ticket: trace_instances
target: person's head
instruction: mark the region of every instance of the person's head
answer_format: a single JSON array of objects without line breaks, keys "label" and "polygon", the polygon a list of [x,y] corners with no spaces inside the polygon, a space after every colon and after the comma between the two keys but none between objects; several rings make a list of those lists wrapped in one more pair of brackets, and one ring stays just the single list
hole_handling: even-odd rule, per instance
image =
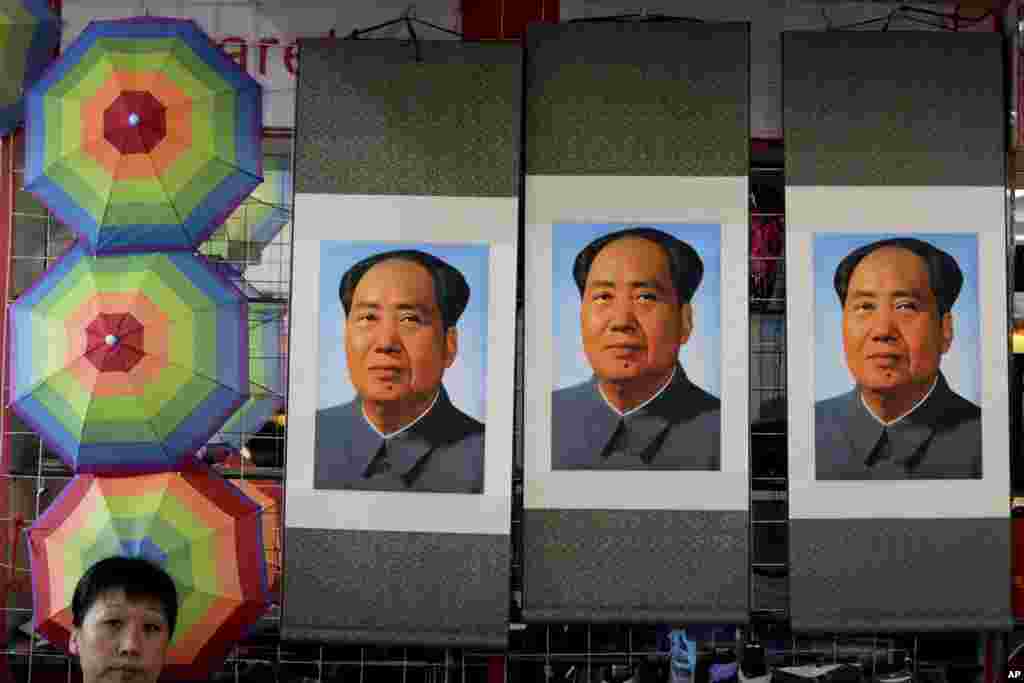
[{"label": "person's head", "polygon": [[173,581],[163,569],[142,558],[110,557],[94,564],[79,580],[72,598],[72,613],[73,625],[69,646],[71,653],[79,657],[84,683],[96,683],[110,681],[137,681],[141,683],[151,683],[157,680],[163,667],[169,643],[174,633],[178,610],[178,595]]},{"label": "person's head", "polygon": [[458,348],[456,325],[469,300],[470,288],[464,276],[451,265],[432,255],[417,250],[398,250],[374,255],[355,264],[342,276],[338,293],[346,316],[344,333],[348,369],[354,389],[364,401],[408,403],[414,404],[431,399],[440,386],[444,371],[454,363]]},{"label": "person's head", "polygon": [[842,306],[844,351],[850,372],[859,387],[882,396],[914,398],[929,388],[938,374],[941,357],[950,347],[953,340],[953,318],[951,310],[962,288],[963,275],[953,256],[926,242],[910,238],[895,238],[878,241],[856,249],[843,259],[835,272],[834,287]]},{"label": "person's head", "polygon": [[691,246],[667,233],[648,227],[634,227],[603,236],[591,242],[575,257],[573,276],[582,298],[581,325],[584,351],[598,380],[609,383],[657,384],[664,381],[676,365],[680,347],[687,342],[693,327],[691,299],[703,276],[703,262]]}]

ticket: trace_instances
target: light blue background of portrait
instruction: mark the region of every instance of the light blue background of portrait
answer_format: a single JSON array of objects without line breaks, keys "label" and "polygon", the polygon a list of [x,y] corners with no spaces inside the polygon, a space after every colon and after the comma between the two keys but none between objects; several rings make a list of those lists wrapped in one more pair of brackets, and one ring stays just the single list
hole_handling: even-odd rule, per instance
[{"label": "light blue background of portrait", "polygon": [[589,242],[603,235],[630,227],[647,226],[662,230],[690,244],[697,252],[704,264],[704,276],[692,300],[694,311],[694,329],[690,339],[680,350],[679,359],[688,376],[694,383],[717,397],[721,397],[721,305],[721,229],[718,224],[644,223],[558,223],[553,226],[552,245],[553,276],[552,311],[554,389],[564,388],[592,378],[592,370],[583,351],[580,323],[581,298],[572,275],[572,266],[577,255]]},{"label": "light blue background of portrait", "polygon": [[813,248],[815,292],[815,400],[819,401],[850,391],[854,384],[845,361],[842,333],[842,308],[833,286],[835,271],[841,260],[856,248],[878,240],[899,237],[911,237],[925,241],[947,252],[956,260],[964,275],[962,290],[952,309],[954,321],[954,338],[949,352],[943,355],[940,366],[952,389],[979,406],[981,396],[979,346],[980,334],[978,284],[978,239],[976,234],[964,233],[822,233],[814,235]]},{"label": "light blue background of portrait", "polygon": [[340,279],[347,269],[362,259],[378,253],[400,249],[417,249],[442,259],[460,271],[469,283],[471,295],[466,309],[456,325],[459,347],[455,362],[444,372],[443,383],[453,403],[464,412],[481,421],[485,420],[489,285],[489,245],[459,245],[405,242],[369,242],[323,241],[320,247],[319,388],[319,410],[354,400],[355,391],[350,381],[344,349],[343,328],[343,312],[338,294]]}]

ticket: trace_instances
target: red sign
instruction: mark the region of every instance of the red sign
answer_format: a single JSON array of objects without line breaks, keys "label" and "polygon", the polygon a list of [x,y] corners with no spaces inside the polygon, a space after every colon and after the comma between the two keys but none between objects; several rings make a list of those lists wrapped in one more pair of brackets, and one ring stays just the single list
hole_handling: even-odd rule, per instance
[{"label": "red sign", "polygon": [[[253,76],[266,77],[272,72],[268,65],[272,60],[280,60],[280,64],[293,79],[297,72],[298,43],[296,39],[288,40],[272,36],[262,37],[252,43],[241,36],[227,36],[214,39],[239,65]],[[335,30],[331,28],[326,37],[335,37]],[[275,55],[271,57],[272,50]]]}]

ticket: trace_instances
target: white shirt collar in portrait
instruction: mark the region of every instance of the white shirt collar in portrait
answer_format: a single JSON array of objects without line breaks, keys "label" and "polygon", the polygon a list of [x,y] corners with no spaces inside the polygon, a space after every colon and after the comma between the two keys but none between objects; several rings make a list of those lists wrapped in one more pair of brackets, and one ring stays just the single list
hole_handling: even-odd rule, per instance
[{"label": "white shirt collar in portrait", "polygon": [[886,427],[894,425],[905,418],[916,410],[930,397],[938,383],[938,377],[937,375],[928,392],[913,406],[906,412],[890,421],[886,422],[877,416],[863,398],[863,393],[860,394],[860,398],[863,405],[870,415],[876,419],[880,424]]},{"label": "white shirt collar in portrait", "polygon": [[668,379],[656,393],[639,405],[625,412],[619,410],[608,400],[598,383],[598,389],[600,394],[610,409],[621,417],[624,418],[642,409],[659,397],[668,387],[674,379],[676,368],[674,368]]},{"label": "white shirt collar in portrait", "polygon": [[437,401],[440,395],[440,390],[438,390],[429,406],[415,419],[403,427],[391,433],[385,434],[380,431],[367,416],[365,412],[365,407],[361,407],[364,419],[373,431],[377,433],[382,439],[388,440],[404,432],[412,427],[425,417],[433,408]]}]

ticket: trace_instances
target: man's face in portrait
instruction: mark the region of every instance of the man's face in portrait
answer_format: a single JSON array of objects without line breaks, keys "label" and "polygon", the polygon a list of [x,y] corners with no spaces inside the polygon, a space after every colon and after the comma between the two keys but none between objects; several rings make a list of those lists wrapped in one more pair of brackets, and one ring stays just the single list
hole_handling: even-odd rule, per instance
[{"label": "man's face in portrait", "polygon": [[652,391],[669,376],[677,362],[679,349],[688,339],[692,329],[692,313],[690,303],[680,303],[671,276],[668,257],[663,248],[651,240],[635,237],[626,237],[607,244],[594,258],[586,280],[581,311],[581,328],[584,350],[597,378],[608,383],[651,383]]},{"label": "man's face in portrait", "polygon": [[441,383],[443,373],[454,361],[457,351],[457,335],[454,327],[444,330],[431,275],[424,266],[408,260],[390,259],[376,264],[365,273],[354,290],[349,313],[345,323],[345,344],[349,374],[357,394],[365,401],[386,403],[395,402],[414,404],[432,400]]},{"label": "man's face in portrait", "polygon": [[862,390],[895,397],[924,395],[937,375],[942,354],[949,350],[953,337],[952,315],[948,313],[940,317],[936,298],[931,285],[925,261],[909,250],[897,247],[883,247],[867,255],[855,268],[850,278],[843,314],[844,349],[850,372]]},{"label": "man's face in portrait", "polygon": [[85,683],[154,683],[158,679],[164,665],[170,637],[169,626],[159,600],[155,598],[129,599],[120,588],[100,595],[86,613],[82,621],[82,626],[73,628],[70,643],[70,651],[79,657]]}]

